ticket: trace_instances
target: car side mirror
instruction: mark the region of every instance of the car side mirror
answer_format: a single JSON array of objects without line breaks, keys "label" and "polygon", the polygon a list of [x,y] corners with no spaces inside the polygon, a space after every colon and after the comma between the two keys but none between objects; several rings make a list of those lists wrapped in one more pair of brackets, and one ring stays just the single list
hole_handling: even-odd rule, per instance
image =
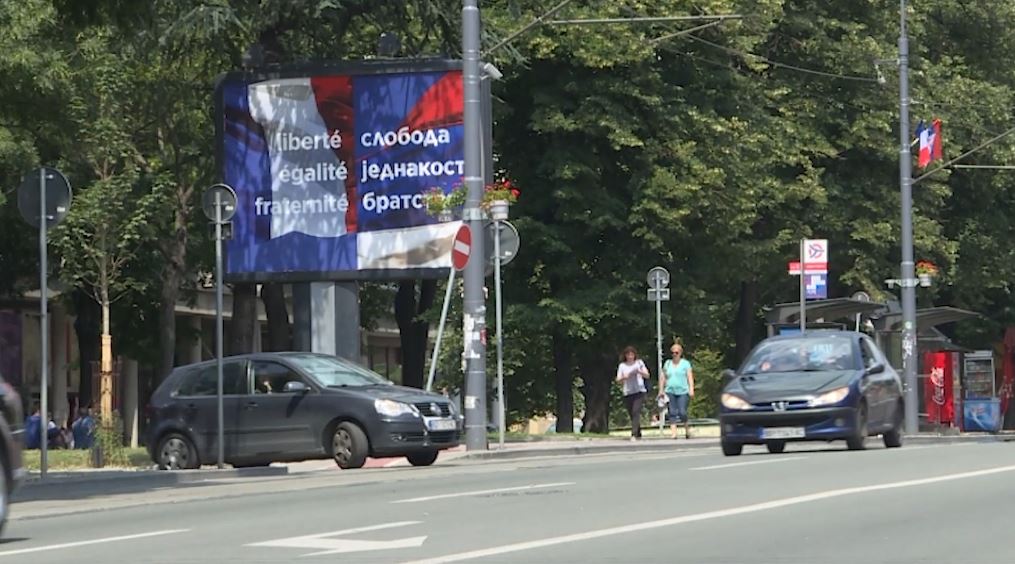
[{"label": "car side mirror", "polygon": [[866,374],[870,375],[884,373],[886,369],[884,363],[878,363],[866,370]]},{"label": "car side mirror", "polygon": [[306,384],[300,381],[290,381],[285,384],[283,389],[283,393],[307,393],[311,390]]},{"label": "car side mirror", "polygon": [[726,369],[721,372],[722,384],[724,387],[736,378],[736,372],[731,369]]}]

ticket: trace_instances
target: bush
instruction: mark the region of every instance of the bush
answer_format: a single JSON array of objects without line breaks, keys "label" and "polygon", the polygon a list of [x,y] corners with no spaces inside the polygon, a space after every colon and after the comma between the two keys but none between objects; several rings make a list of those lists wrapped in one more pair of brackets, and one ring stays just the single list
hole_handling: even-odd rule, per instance
[{"label": "bush", "polygon": [[92,448],[93,459],[99,467],[113,466],[118,467],[126,467],[131,465],[124,443],[121,418],[115,411],[109,421],[100,420],[94,431],[95,435],[95,441]]},{"label": "bush", "polygon": [[695,383],[695,397],[689,408],[689,417],[694,418],[713,418],[717,416],[719,411],[719,399],[723,385],[721,372],[724,368],[723,356],[712,349],[702,348],[690,351]]}]

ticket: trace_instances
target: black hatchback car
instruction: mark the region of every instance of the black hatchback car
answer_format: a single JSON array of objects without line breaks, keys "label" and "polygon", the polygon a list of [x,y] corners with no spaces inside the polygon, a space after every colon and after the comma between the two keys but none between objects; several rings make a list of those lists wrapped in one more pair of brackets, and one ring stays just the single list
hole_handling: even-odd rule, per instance
[{"label": "black hatchback car", "polygon": [[[271,463],[331,457],[343,469],[362,467],[367,457],[405,456],[412,465],[425,466],[434,463],[440,450],[458,446],[463,421],[454,404],[443,396],[416,389],[396,386],[376,373],[341,358],[316,353],[286,352],[251,354],[224,358],[223,374],[224,457],[233,466],[263,466]],[[212,361],[176,368],[153,394],[148,410],[148,449],[153,460],[161,469],[189,469],[218,460],[217,365]]]},{"label": "black hatchback car", "polygon": [[771,453],[783,452],[787,441],[820,441],[845,440],[850,450],[864,449],[867,436],[881,434],[886,447],[901,447],[904,406],[901,380],[879,349],[866,335],[857,332],[815,330],[804,334],[773,337],[761,342],[748,356],[738,371],[726,373],[727,383],[721,397],[721,447],[726,456],[740,455],[744,444],[765,444]]}]

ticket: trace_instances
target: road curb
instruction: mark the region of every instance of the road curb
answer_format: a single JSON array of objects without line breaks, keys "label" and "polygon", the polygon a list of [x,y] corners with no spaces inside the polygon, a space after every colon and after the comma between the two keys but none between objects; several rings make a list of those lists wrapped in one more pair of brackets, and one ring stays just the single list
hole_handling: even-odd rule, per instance
[{"label": "road curb", "polygon": [[37,473],[31,474],[23,480],[18,490],[25,490],[75,484],[86,484],[107,482],[111,481],[137,483],[151,482],[165,486],[198,482],[213,479],[245,478],[282,476],[290,473],[287,466],[268,466],[266,467],[182,470],[176,471],[143,470],[131,471],[99,471],[79,472],[69,471],[48,473],[46,480],[42,481]]},{"label": "road curb", "polygon": [[497,460],[538,457],[545,456],[560,456],[613,453],[628,453],[676,451],[705,448],[716,448],[720,445],[718,439],[711,439],[703,442],[690,443],[682,441],[657,441],[610,445],[588,445],[578,444],[547,448],[522,448],[465,453],[459,458],[465,460]]},{"label": "road curb", "polygon": [[[719,438],[711,438],[700,442],[690,443],[682,441],[655,440],[633,443],[603,445],[591,444],[573,444],[542,448],[513,448],[466,453],[457,458],[463,460],[500,460],[546,456],[565,456],[591,454],[652,452],[685,450],[707,448],[718,448],[720,444]],[[932,444],[963,444],[1009,442],[1015,442],[1015,435],[906,435],[903,444]]]}]

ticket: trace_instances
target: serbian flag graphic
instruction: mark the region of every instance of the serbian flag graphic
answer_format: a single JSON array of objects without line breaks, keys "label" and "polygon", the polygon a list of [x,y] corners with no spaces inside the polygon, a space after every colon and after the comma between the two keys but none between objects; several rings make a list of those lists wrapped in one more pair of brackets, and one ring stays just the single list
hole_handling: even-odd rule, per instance
[{"label": "serbian flag graphic", "polygon": [[918,125],[916,131],[917,138],[919,142],[919,148],[917,165],[921,168],[928,166],[932,161],[942,159],[941,121],[938,119],[934,119],[929,127],[925,125],[922,120]]}]

